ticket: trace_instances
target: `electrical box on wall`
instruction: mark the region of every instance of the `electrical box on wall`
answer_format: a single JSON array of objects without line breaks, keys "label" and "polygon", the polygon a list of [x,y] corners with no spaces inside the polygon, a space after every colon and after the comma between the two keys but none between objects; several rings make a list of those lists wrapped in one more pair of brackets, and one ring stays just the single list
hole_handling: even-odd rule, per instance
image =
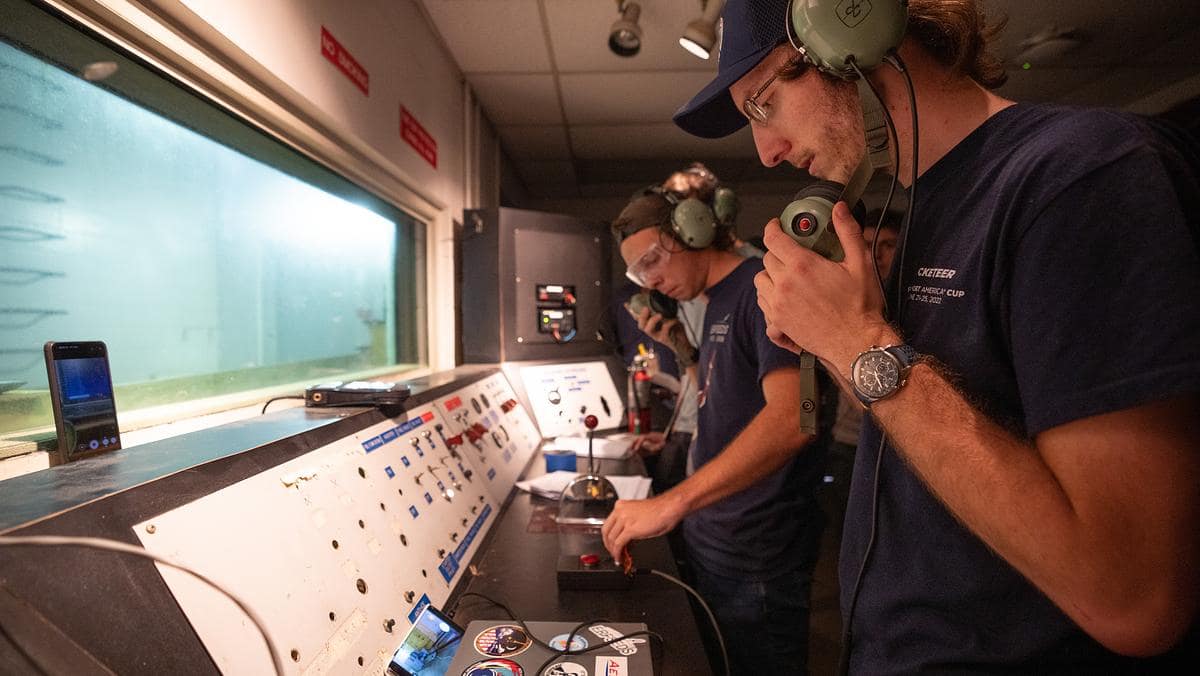
[{"label": "electrical box on wall", "polygon": [[604,355],[613,350],[597,336],[605,320],[609,296],[611,241],[606,224],[563,215],[505,208],[465,210],[461,250],[462,270],[460,326],[463,358],[466,363],[490,363],[521,360],[562,359]]}]

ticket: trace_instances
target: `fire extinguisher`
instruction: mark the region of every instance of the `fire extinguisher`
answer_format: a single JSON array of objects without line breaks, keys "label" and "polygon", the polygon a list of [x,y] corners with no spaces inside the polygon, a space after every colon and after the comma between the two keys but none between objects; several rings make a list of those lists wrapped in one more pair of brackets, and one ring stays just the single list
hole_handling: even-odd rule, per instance
[{"label": "fire extinguisher", "polygon": [[651,388],[650,357],[644,351],[635,356],[631,365],[628,370],[627,391],[628,432],[636,434],[643,434],[651,431]]}]

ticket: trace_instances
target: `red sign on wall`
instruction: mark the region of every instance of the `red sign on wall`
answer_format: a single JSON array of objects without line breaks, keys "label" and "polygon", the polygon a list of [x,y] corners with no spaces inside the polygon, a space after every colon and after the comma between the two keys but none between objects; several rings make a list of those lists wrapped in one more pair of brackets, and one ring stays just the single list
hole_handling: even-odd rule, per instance
[{"label": "red sign on wall", "polygon": [[332,63],[356,85],[365,95],[369,95],[369,74],[354,58],[332,35],[323,25],[321,31],[321,54]]},{"label": "red sign on wall", "polygon": [[428,162],[436,169],[437,165],[437,142],[411,114],[405,107],[401,106],[400,136]]}]

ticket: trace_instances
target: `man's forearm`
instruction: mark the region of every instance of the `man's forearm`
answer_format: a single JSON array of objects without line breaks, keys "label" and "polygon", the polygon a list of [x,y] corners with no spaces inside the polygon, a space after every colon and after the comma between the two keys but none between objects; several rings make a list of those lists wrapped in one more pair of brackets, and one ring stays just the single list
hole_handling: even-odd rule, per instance
[{"label": "man's forearm", "polygon": [[1068,553],[1074,525],[1069,500],[1030,442],[1017,439],[969,405],[963,396],[935,368],[923,363],[911,368],[907,383],[895,396],[875,403],[870,411],[898,450],[930,490],[973,532],[1035,582],[1053,572],[1035,570],[1060,557],[1046,555],[1056,548]]},{"label": "man's forearm", "polygon": [[[1194,599],[1168,598],[1187,585],[1189,560],[1195,560],[1195,547],[1177,519],[1195,519],[1195,501],[1184,494],[1179,507],[1157,512],[1142,509],[1146,496],[1170,494],[1171,471],[1153,468],[1164,455],[1143,453],[1141,468],[1130,465],[1125,472],[1144,472],[1144,476],[1113,481],[1111,474],[1089,483],[1084,462],[1104,463],[1105,456],[1087,458],[1087,447],[1076,453],[1049,455],[1032,442],[1016,437],[972,407],[941,373],[925,362],[911,369],[908,382],[895,396],[873,404],[871,412],[918,476],[963,524],[1025,576],[1080,625],[1116,651],[1126,645],[1121,624],[1125,615],[1162,616],[1175,612],[1163,604],[1194,606]],[[1176,480],[1194,478],[1195,461],[1175,465],[1185,469]],[[1114,467],[1094,467],[1092,473],[1112,472]],[[1122,651],[1141,652],[1136,646]]]},{"label": "man's forearm", "polygon": [[773,405],[768,404],[724,450],[664,496],[679,503],[684,513],[695,511],[747,488],[779,468],[798,452],[812,438],[799,432],[799,412],[795,406]]}]

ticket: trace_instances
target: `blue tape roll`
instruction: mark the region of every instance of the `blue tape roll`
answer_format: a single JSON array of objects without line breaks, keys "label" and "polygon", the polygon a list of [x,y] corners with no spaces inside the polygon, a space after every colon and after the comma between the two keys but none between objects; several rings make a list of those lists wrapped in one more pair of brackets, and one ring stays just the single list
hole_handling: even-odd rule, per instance
[{"label": "blue tape roll", "polygon": [[577,467],[576,460],[576,456],[573,451],[557,450],[548,450],[544,452],[547,472],[562,471],[576,471]]}]

